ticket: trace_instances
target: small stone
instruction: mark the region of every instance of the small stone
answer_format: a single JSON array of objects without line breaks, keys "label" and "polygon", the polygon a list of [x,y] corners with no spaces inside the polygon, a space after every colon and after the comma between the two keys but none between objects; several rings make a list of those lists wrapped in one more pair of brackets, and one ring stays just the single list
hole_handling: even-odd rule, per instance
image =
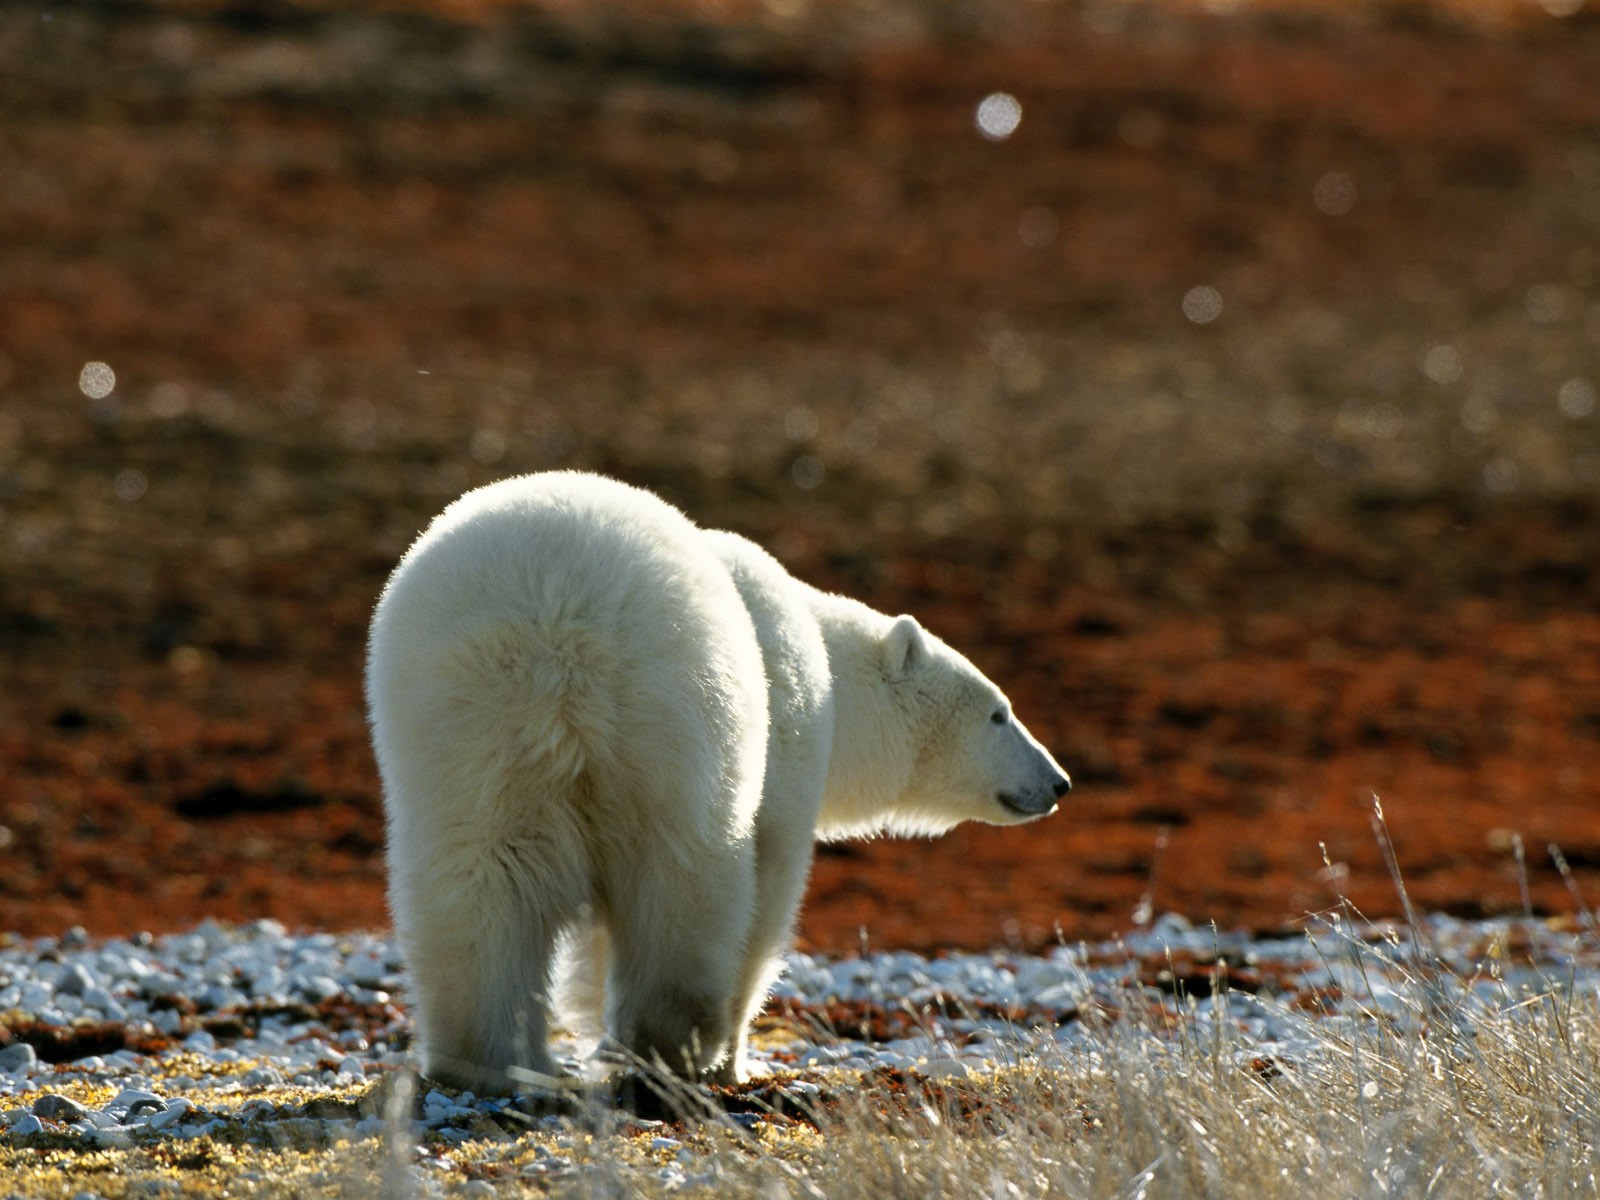
[{"label": "small stone", "polygon": [[166,1111],[167,1105],[165,1101],[158,1099],[138,1100],[130,1106],[124,1118],[124,1124],[135,1125],[145,1125],[153,1115],[158,1115]]},{"label": "small stone", "polygon": [[922,1068],[922,1072],[928,1079],[964,1078],[969,1075],[970,1069],[967,1063],[955,1058],[937,1058],[929,1061]]},{"label": "small stone", "polygon": [[83,995],[85,1005],[114,1020],[119,1020],[126,1016],[126,1010],[106,988],[96,985],[86,990]]},{"label": "small stone", "polygon": [[32,1105],[33,1114],[46,1120],[74,1122],[84,1119],[88,1116],[88,1109],[70,1098],[59,1094],[48,1093],[39,1097]]},{"label": "small stone", "polygon": [[31,1072],[38,1064],[37,1053],[29,1043],[18,1042],[0,1049],[0,1074],[21,1075]]},{"label": "small stone", "polygon": [[82,997],[91,989],[97,986],[97,982],[92,974],[81,963],[71,963],[62,972],[55,985],[55,995],[58,999],[64,996],[75,996]]},{"label": "small stone", "polygon": [[176,1123],[192,1110],[193,1106],[189,1099],[177,1098],[168,1103],[165,1109],[151,1116],[145,1126],[152,1131],[161,1131]]},{"label": "small stone", "polygon": [[107,1107],[132,1109],[136,1105],[154,1102],[165,1105],[161,1097],[150,1091],[144,1089],[128,1087],[122,1090],[108,1103]]},{"label": "small stone", "polygon": [[39,1118],[31,1113],[26,1113],[10,1125],[10,1133],[17,1137],[25,1137],[42,1132],[44,1127]]},{"label": "small stone", "polygon": [[298,990],[314,1002],[321,1002],[335,997],[341,994],[343,990],[337,982],[325,975],[313,975],[295,981]]},{"label": "small stone", "polygon": [[364,1069],[362,1060],[352,1055],[346,1057],[339,1064],[339,1074],[358,1077],[364,1077]]},{"label": "small stone", "polygon": [[36,1014],[48,1005],[53,995],[51,987],[40,980],[32,979],[24,983],[16,1006],[26,1012]]}]

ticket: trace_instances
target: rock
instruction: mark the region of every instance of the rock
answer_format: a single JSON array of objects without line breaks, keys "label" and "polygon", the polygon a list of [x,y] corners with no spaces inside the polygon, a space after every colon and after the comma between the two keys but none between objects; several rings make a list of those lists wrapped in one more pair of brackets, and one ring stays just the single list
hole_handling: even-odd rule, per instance
[{"label": "rock", "polygon": [[89,1110],[79,1103],[66,1096],[52,1093],[47,1093],[38,1098],[32,1105],[33,1114],[46,1120],[73,1122],[84,1119],[88,1116]]},{"label": "rock", "polygon": [[130,1087],[122,1089],[107,1105],[108,1108],[124,1108],[131,1109],[138,1105],[153,1102],[164,1104],[162,1097],[148,1090]]},{"label": "rock", "polygon": [[275,1068],[270,1066],[261,1066],[252,1069],[241,1076],[240,1081],[241,1085],[248,1088],[270,1088],[282,1086],[284,1082],[284,1075]]},{"label": "rock", "polygon": [[56,997],[69,996],[83,997],[86,993],[97,986],[97,982],[92,974],[80,963],[71,963],[62,972],[56,982],[54,990]]},{"label": "rock", "polygon": [[85,990],[83,997],[86,1007],[93,1009],[111,1020],[121,1020],[126,1016],[126,1010],[106,988],[96,985]]},{"label": "rock", "polygon": [[12,1075],[22,1075],[31,1072],[38,1064],[37,1053],[30,1044],[19,1042],[0,1049],[0,1073]]},{"label": "rock", "polygon": [[25,1137],[42,1132],[45,1128],[39,1118],[31,1113],[27,1113],[11,1124],[9,1132],[16,1137]]},{"label": "rock", "polygon": [[180,1120],[192,1110],[193,1104],[185,1098],[175,1098],[163,1110],[152,1115],[146,1123],[146,1128],[155,1131],[163,1130]]},{"label": "rock", "polygon": [[960,1059],[946,1057],[929,1060],[920,1070],[928,1079],[965,1078],[970,1074],[970,1066]]}]

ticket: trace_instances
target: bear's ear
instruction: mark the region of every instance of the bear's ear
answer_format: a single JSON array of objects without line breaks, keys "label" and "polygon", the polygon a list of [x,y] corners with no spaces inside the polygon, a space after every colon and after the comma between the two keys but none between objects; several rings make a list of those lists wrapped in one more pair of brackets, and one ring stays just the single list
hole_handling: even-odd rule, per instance
[{"label": "bear's ear", "polygon": [[883,657],[885,673],[891,681],[898,682],[908,677],[920,668],[927,656],[923,630],[912,616],[902,615],[895,619],[882,642]]}]

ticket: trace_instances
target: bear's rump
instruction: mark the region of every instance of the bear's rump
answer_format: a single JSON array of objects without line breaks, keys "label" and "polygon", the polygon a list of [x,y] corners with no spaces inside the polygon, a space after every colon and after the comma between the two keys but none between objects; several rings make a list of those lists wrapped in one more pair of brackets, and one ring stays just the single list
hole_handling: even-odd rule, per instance
[{"label": "bear's rump", "polygon": [[683,518],[632,524],[590,511],[489,511],[458,524],[413,555],[385,601],[391,620],[375,634],[375,658],[386,657],[380,639],[405,649],[374,701],[375,724],[393,723],[395,754],[448,761],[452,796],[431,788],[411,801],[450,807],[451,823],[465,822],[489,840],[530,836],[575,816],[594,852],[614,856],[633,844],[690,848],[744,836],[754,816],[766,747],[764,678],[753,626],[724,567],[707,553]]}]

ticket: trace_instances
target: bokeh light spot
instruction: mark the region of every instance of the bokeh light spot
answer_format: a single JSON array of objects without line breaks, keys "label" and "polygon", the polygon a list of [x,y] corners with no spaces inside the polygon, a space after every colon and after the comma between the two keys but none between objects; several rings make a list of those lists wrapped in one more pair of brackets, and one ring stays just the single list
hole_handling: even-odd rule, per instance
[{"label": "bokeh light spot", "polygon": [[1118,122],[1118,136],[1125,145],[1135,150],[1152,150],[1159,144],[1166,131],[1166,120],[1160,113],[1152,109],[1140,107],[1128,110],[1121,115]]},{"label": "bokeh light spot", "polygon": [[1220,292],[1214,287],[1202,285],[1190,289],[1185,295],[1182,302],[1182,311],[1189,320],[1197,324],[1208,324],[1218,319],[1222,313],[1224,305]]},{"label": "bokeh light spot", "polygon": [[1461,355],[1452,345],[1440,344],[1429,348],[1422,357],[1421,367],[1425,375],[1433,382],[1439,384],[1447,384],[1459,380],[1463,373],[1463,363]]},{"label": "bokeh light spot", "polygon": [[822,483],[826,471],[820,459],[812,455],[803,455],[796,460],[791,469],[791,477],[795,485],[805,490],[813,490]]},{"label": "bokeh light spot", "polygon": [[792,441],[801,442],[809,441],[817,435],[820,425],[819,419],[811,407],[797,406],[789,409],[784,418],[784,428],[786,436]]},{"label": "bokeh light spot", "polygon": [[149,404],[151,415],[161,420],[171,420],[181,417],[188,411],[190,403],[188,394],[182,385],[170,381],[157,384],[150,393]]},{"label": "bokeh light spot", "polygon": [[481,465],[491,466],[499,462],[505,455],[507,448],[507,440],[504,434],[496,428],[485,426],[474,431],[470,441],[469,452],[473,460]]},{"label": "bokeh light spot", "polygon": [[1572,378],[1561,385],[1557,392],[1557,406],[1564,416],[1574,420],[1580,420],[1592,415],[1596,406],[1596,387],[1587,380],[1580,378]]},{"label": "bokeh light spot", "polygon": [[102,399],[110,395],[116,385],[116,377],[112,368],[106,363],[96,361],[85,363],[80,372],[78,385],[83,394],[92,399]]},{"label": "bokeh light spot", "polygon": [[1566,309],[1566,298],[1563,289],[1558,285],[1548,283],[1536,285],[1529,289],[1525,297],[1525,310],[1530,320],[1540,324],[1551,324],[1561,319]]},{"label": "bokeh light spot", "polygon": [[148,491],[148,479],[143,472],[133,468],[125,468],[117,473],[113,481],[113,490],[119,500],[130,503],[142,499]]},{"label": "bokeh light spot", "polygon": [[1515,490],[1520,482],[1521,472],[1516,462],[1506,456],[1499,456],[1490,461],[1483,469],[1483,479],[1485,487],[1490,491],[1496,493],[1507,493]]},{"label": "bokeh light spot", "polygon": [[1022,106],[1016,98],[1008,93],[996,92],[985,97],[976,108],[975,122],[982,135],[991,140],[998,141],[1007,139],[1017,130],[1022,117]]}]

